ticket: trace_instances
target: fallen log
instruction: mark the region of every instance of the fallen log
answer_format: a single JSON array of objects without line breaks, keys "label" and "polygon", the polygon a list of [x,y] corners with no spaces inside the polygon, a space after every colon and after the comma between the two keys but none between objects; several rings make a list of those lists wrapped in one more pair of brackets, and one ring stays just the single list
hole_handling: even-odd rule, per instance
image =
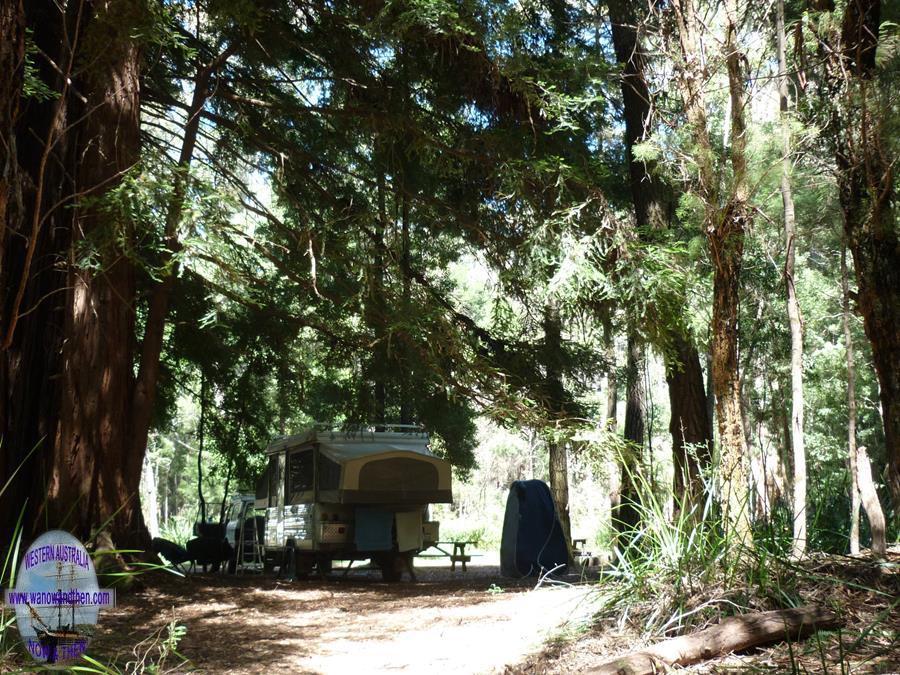
[{"label": "fallen log", "polygon": [[669,665],[688,665],[716,657],[779,641],[803,639],[817,630],[837,627],[840,623],[836,615],[825,607],[805,606],[797,608],[752,613],[727,618],[715,625],[692,634],[669,639],[647,648],[621,657],[588,671],[593,675],[651,675],[665,671]]}]

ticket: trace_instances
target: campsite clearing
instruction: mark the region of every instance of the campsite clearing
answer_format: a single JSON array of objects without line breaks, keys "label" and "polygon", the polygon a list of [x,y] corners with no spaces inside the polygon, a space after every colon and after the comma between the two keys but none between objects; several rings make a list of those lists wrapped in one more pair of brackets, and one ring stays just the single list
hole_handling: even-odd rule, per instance
[{"label": "campsite clearing", "polygon": [[261,673],[300,672],[313,673],[442,672],[465,673],[499,672],[541,650],[546,641],[577,629],[592,612],[589,586],[545,587],[533,592],[535,579],[516,581],[500,578],[498,566],[470,564],[468,573],[453,573],[444,567],[417,568],[418,583],[383,583],[375,572],[288,583],[271,577],[205,575],[154,583],[142,592],[128,595],[116,609],[103,615],[91,652],[110,658],[175,619],[188,630],[177,648],[199,672]]}]

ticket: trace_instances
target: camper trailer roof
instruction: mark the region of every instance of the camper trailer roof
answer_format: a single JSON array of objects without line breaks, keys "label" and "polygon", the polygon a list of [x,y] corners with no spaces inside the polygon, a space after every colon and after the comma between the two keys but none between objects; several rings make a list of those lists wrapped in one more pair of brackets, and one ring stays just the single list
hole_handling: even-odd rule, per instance
[{"label": "camper trailer roof", "polygon": [[357,430],[351,432],[311,429],[301,433],[276,439],[266,449],[266,454],[275,454],[284,450],[318,443],[321,452],[341,463],[365,456],[397,451],[413,452],[434,458],[428,447],[428,435],[421,430],[406,432],[380,432],[365,430]]}]

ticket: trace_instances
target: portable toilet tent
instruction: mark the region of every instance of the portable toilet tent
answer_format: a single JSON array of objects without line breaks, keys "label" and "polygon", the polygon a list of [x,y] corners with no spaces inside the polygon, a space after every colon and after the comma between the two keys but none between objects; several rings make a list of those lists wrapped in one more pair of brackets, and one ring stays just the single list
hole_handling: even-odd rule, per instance
[{"label": "portable toilet tent", "polygon": [[547,485],[540,480],[513,481],[508,495],[501,541],[501,571],[504,576],[517,577],[536,575],[562,565],[558,572],[564,572],[568,558],[568,550],[551,493]]}]

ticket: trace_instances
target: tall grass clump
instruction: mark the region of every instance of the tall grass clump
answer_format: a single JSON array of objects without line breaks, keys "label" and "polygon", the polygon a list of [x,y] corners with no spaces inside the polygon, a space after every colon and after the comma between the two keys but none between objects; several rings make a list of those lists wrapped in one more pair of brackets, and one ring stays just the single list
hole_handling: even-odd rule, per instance
[{"label": "tall grass clump", "polygon": [[614,621],[621,628],[627,624],[640,629],[647,637],[681,633],[688,627],[702,624],[717,616],[736,613],[749,606],[757,604],[755,588],[761,582],[769,586],[777,584],[769,568],[773,559],[781,556],[780,550],[765,548],[748,550],[737,542],[729,540],[717,503],[712,469],[703,476],[702,496],[692,501],[676,494],[670,509],[670,491],[659,489],[642,470],[630,470],[624,465],[638,498],[632,506],[637,513],[637,525],[620,528],[614,549],[614,560],[610,568],[603,572],[598,589],[602,618]]}]

